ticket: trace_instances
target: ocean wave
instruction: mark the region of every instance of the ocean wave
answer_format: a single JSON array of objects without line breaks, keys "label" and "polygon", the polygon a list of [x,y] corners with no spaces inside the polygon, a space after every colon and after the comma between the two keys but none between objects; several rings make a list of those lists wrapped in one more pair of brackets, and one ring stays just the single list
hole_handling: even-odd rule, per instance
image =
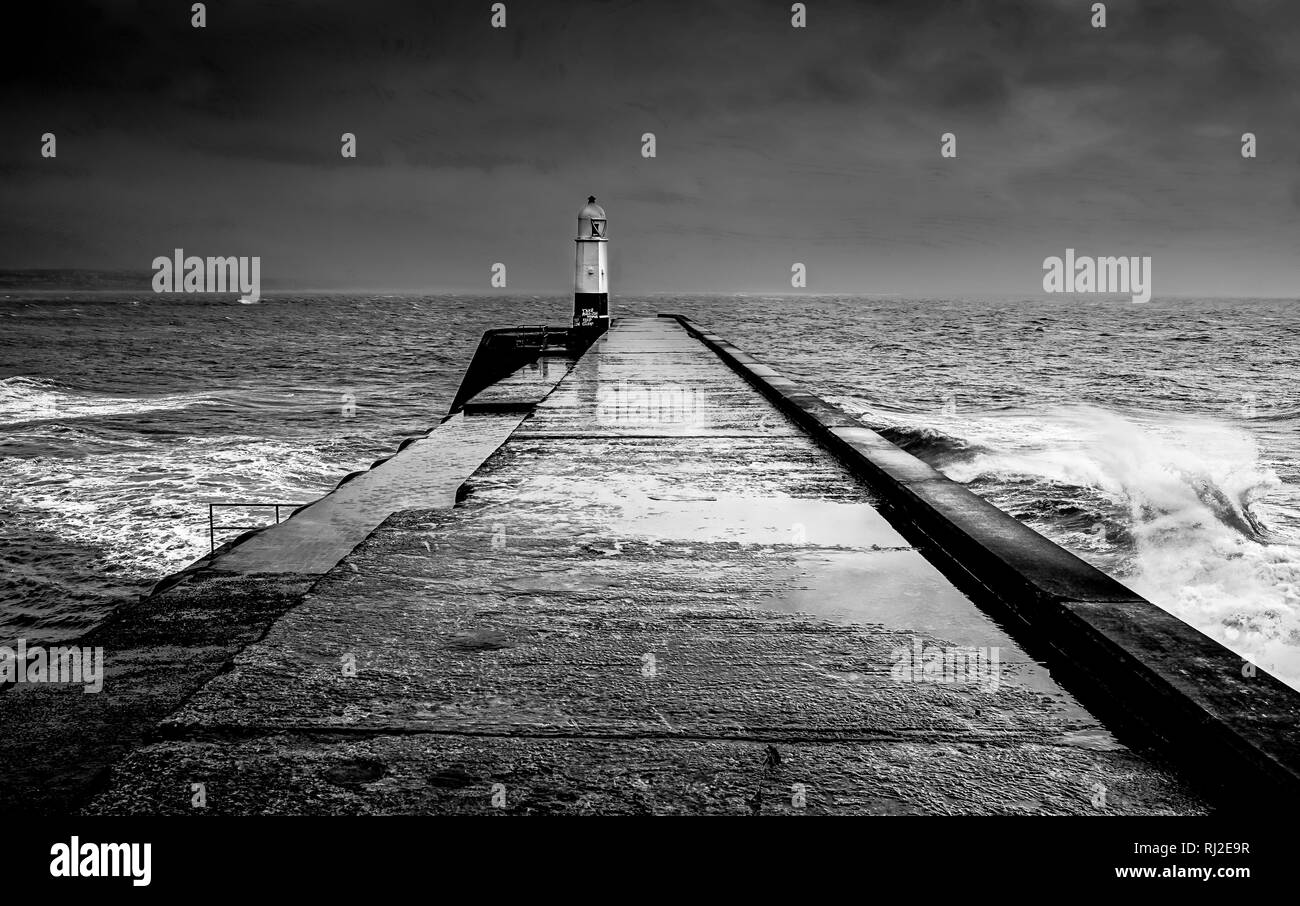
[{"label": "ocean wave", "polygon": [[976,453],[937,465],[950,477],[965,484],[1125,582],[1131,588],[1259,666],[1300,688],[1300,525],[1269,525],[1262,513],[1265,502],[1284,488],[1250,432],[1237,424],[1190,416],[1137,419],[1096,407],[1080,406],[969,421],[963,448]]},{"label": "ocean wave", "polygon": [[340,463],[330,450],[294,442],[233,435],[219,435],[163,445],[142,439],[111,452],[76,458],[53,457],[0,459],[0,514],[31,533],[97,552],[102,559],[132,578],[156,577],[192,562],[209,550],[206,501],[235,499],[307,502],[326,492],[350,464]]},{"label": "ocean wave", "polygon": [[876,430],[894,444],[937,467],[964,461],[982,453],[982,448],[962,438],[930,426],[908,427],[897,425],[877,425]]},{"label": "ocean wave", "polygon": [[28,422],[52,419],[66,420],[182,409],[203,401],[206,397],[201,393],[178,394],[148,397],[124,397],[101,394],[76,392],[51,380],[21,376],[0,379],[0,425],[14,425]]},{"label": "ocean wave", "polygon": [[[898,406],[876,405],[855,398],[831,398],[833,402],[895,444],[937,468],[968,459],[984,451],[982,447],[959,434],[960,426],[957,419],[942,412],[921,413]],[[920,422],[919,418],[928,418],[929,422]]]},{"label": "ocean wave", "polygon": [[1271,408],[1267,406],[1261,406],[1252,418],[1264,422],[1277,422],[1300,421],[1300,407],[1284,408]]}]

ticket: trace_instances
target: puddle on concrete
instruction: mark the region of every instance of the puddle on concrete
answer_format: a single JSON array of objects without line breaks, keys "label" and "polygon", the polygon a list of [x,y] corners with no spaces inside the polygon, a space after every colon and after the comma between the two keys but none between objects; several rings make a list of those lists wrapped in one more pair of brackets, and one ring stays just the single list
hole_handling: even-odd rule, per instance
[{"label": "puddle on concrete", "polygon": [[[1098,721],[1055,681],[1046,665],[1030,657],[994,620],[978,608],[916,551],[811,550],[796,553],[798,565],[784,594],[753,602],[755,606],[791,613],[802,613],[842,624],[877,625],[923,637],[921,648],[997,649],[998,684],[1033,691],[1041,696],[1043,707],[1059,708],[1082,728],[1059,739],[1059,743],[1093,749],[1123,748]],[[990,694],[990,707],[996,707],[996,691]]]},{"label": "puddle on concrete", "polygon": [[518,496],[532,500],[583,500],[583,508],[599,512],[603,530],[616,538],[697,543],[720,542],[767,545],[903,548],[910,546],[870,504],[778,495],[764,496],[736,493],[722,488],[688,491],[657,480],[625,481],[621,479],[607,484],[555,478],[540,479]]},{"label": "puddle on concrete", "polygon": [[1099,727],[1090,727],[1072,731],[1063,735],[1059,741],[1063,743],[1097,751],[1122,751],[1125,747],[1120,743],[1107,731]]},{"label": "puddle on concrete", "polygon": [[[1031,657],[995,622],[904,540],[870,503],[734,493],[720,488],[679,487],[653,477],[620,475],[608,483],[547,476],[530,482],[525,492],[538,513],[552,509],[618,540],[676,544],[741,543],[782,554],[786,591],[772,597],[743,602],[747,606],[808,615],[840,623],[874,625],[923,637],[923,645],[997,650],[1001,685],[1039,694],[1042,708],[1059,709],[1082,729],[1059,740],[1060,744],[1097,748],[1120,744],[1053,679],[1047,667]],[[533,575],[501,583],[519,592],[544,594],[592,584],[591,576]],[[580,512],[560,507],[569,500],[583,500]],[[989,707],[997,708],[997,692],[990,693]]]},{"label": "puddle on concrete", "polygon": [[799,572],[782,599],[763,603],[781,611],[810,613],[839,623],[871,623],[894,629],[934,635],[956,645],[1013,647],[1011,638],[919,553],[912,550],[865,551],[805,550],[797,554]]}]

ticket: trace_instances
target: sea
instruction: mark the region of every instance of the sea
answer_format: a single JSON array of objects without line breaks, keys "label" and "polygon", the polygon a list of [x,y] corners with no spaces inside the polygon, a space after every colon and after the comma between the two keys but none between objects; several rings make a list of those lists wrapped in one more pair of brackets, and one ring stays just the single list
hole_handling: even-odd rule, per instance
[{"label": "sea", "polygon": [[[931,465],[1257,665],[1300,689],[1300,301],[1272,299],[1151,299],[1062,295],[1040,298],[908,298],[893,296],[656,295],[612,298],[613,315],[686,314],[840,406]],[[224,298],[143,293],[46,291],[0,295],[0,641],[54,642],[77,636],[210,550],[209,502],[305,502],[327,493],[343,477],[429,429],[444,415],[482,332],[493,327],[566,323],[572,305],[564,295],[267,294],[255,305]],[[271,510],[223,510],[221,522],[274,521]],[[217,529],[216,544],[238,530]]]}]

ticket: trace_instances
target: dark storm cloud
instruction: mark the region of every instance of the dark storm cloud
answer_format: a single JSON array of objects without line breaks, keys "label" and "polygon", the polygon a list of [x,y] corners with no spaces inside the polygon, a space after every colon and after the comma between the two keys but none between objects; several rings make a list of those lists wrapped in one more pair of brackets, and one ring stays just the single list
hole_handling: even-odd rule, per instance
[{"label": "dark storm cloud", "polygon": [[[791,29],[788,2],[508,2],[509,28],[493,31],[486,2],[213,2],[203,31],[190,28],[189,2],[121,1],[83,7],[44,4],[0,63],[5,120],[0,151],[2,266],[136,267],[177,243],[264,255],[272,272],[306,286],[357,280],[376,287],[486,287],[487,264],[509,262],[512,288],[565,290],[573,212],[589,192],[609,205],[622,290],[780,289],[794,259],[808,263],[812,290],[1034,289],[1043,255],[1092,242],[1132,254],[1166,254],[1191,292],[1201,285],[1198,269],[1231,274],[1232,260],[1212,261],[1215,250],[1254,242],[1278,287],[1300,278],[1288,252],[1297,235],[1294,164],[1300,149],[1300,10],[1280,1],[1191,3],[1133,0],[1108,3],[1108,29],[1090,28],[1091,3],[1074,0],[855,3],[809,0],[807,30]],[[1260,133],[1260,159],[1246,162],[1236,152],[1242,131]],[[59,159],[45,162],[36,151],[45,130],[59,134]],[[337,152],[343,131],[357,134],[359,158],[343,162]],[[938,158],[939,135],[959,135],[958,160]],[[643,132],[657,134],[658,158],[640,158]]]}]

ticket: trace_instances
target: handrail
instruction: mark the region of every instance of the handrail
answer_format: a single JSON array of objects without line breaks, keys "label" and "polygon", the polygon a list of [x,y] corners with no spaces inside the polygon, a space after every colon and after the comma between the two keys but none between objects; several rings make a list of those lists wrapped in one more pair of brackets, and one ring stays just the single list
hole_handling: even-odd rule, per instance
[{"label": "handrail", "polygon": [[215,511],[217,507],[264,508],[273,508],[277,525],[281,522],[280,513],[280,508],[298,508],[304,505],[299,503],[218,501],[214,502],[210,501],[208,505],[209,509],[209,530],[210,552],[215,552],[215,532],[219,530],[247,530],[265,528],[267,525],[216,524],[215,519]]}]

